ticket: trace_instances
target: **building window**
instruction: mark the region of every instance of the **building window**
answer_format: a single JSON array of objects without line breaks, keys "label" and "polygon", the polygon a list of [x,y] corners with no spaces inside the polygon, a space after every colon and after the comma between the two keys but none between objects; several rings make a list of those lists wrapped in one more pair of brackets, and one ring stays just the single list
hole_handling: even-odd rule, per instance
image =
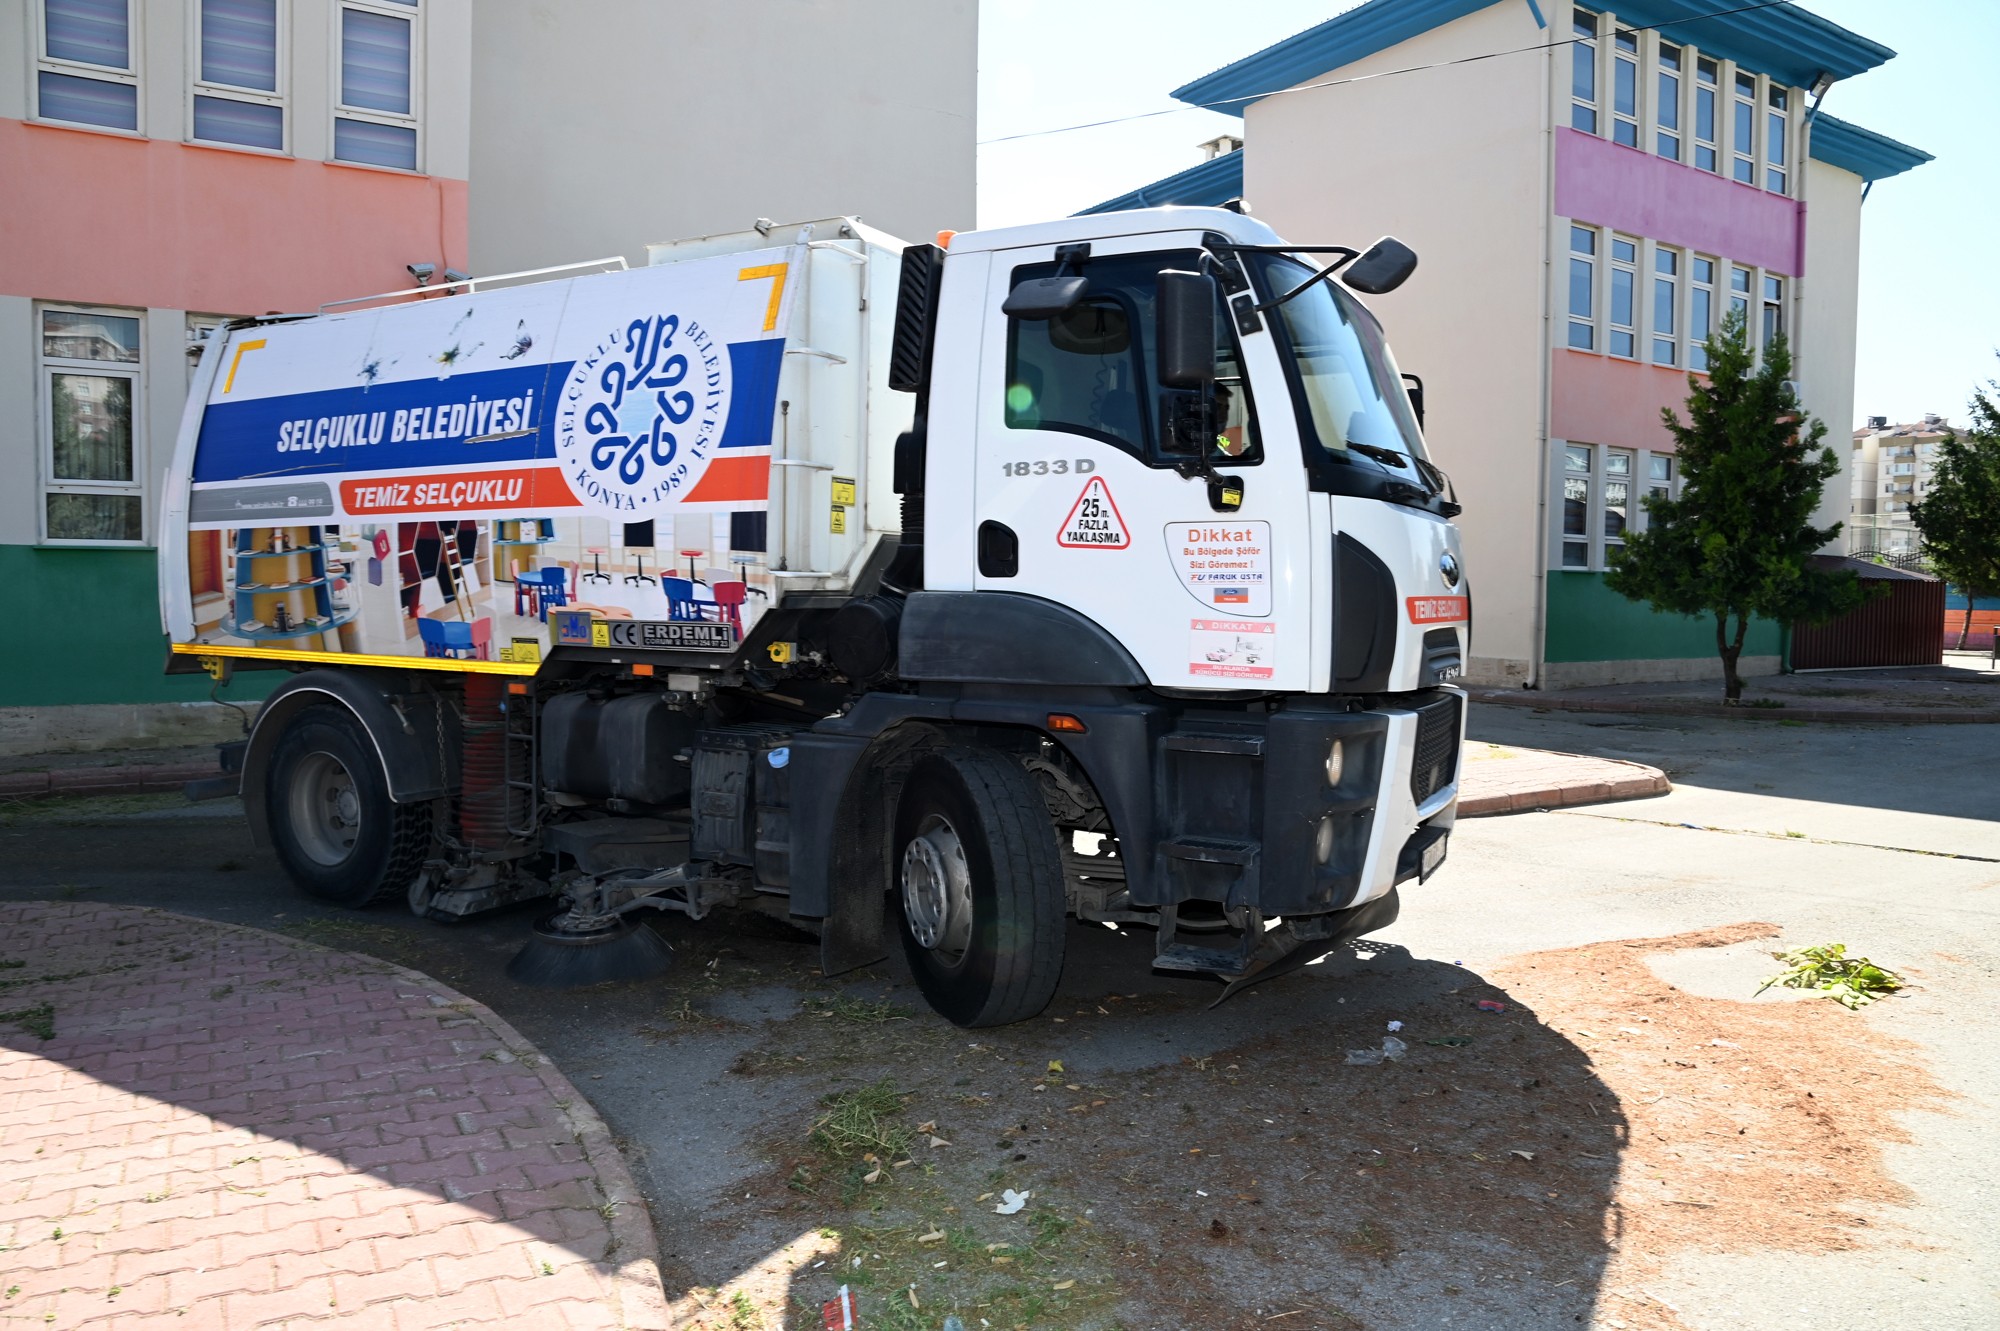
[{"label": "building window", "polygon": [[1563,497],[1563,533],[1561,564],[1564,568],[1586,569],[1590,567],[1589,507],[1593,449],[1589,446],[1572,444],[1564,446]]},{"label": "building window", "polygon": [[1734,178],[1741,183],[1756,183],[1754,143],[1757,111],[1756,100],[1756,77],[1740,72],[1735,75],[1735,95],[1733,121],[1734,163]]},{"label": "building window", "polygon": [[1714,331],[1715,285],[1716,260],[1693,255],[1690,261],[1690,292],[1688,369],[1705,372],[1708,367],[1708,356],[1705,344]]},{"label": "building window", "polygon": [[1659,70],[1657,82],[1656,149],[1658,155],[1676,161],[1681,159],[1680,121],[1682,52],[1679,47],[1663,42],[1659,46]]},{"label": "building window", "polygon": [[1660,365],[1671,366],[1677,363],[1677,339],[1676,335],[1679,281],[1679,253],[1663,246],[1655,249],[1655,270],[1653,324],[1653,362]]},{"label": "building window", "polygon": [[1786,192],[1786,146],[1788,126],[1787,104],[1788,98],[1787,89],[1773,84],[1767,91],[1770,109],[1767,113],[1766,159],[1766,190],[1782,194]]},{"label": "building window", "polygon": [[133,0],[40,0],[34,8],[41,21],[36,76],[36,113],[39,118],[131,132],[138,132],[138,87]]},{"label": "building window", "polygon": [[1618,30],[1614,35],[1612,136],[1615,142],[1635,147],[1639,144],[1637,94],[1638,71],[1637,56],[1638,45],[1636,33]]},{"label": "building window", "polygon": [[1746,326],[1746,334],[1749,320],[1749,297],[1752,287],[1750,270],[1740,267],[1731,267],[1731,285],[1730,308],[1732,313],[1742,316]]},{"label": "building window", "polygon": [[1613,355],[1636,358],[1637,242],[1613,235],[1610,241],[1610,328],[1607,348]]},{"label": "building window", "polygon": [[1647,495],[1649,499],[1664,501],[1673,498],[1674,482],[1674,459],[1672,455],[1653,453],[1647,459]]},{"label": "building window", "polygon": [[281,95],[280,16],[277,0],[201,0],[198,16],[198,75],[192,100],[192,137],[197,140],[281,151],[285,146],[285,106]]},{"label": "building window", "polygon": [[1634,454],[1627,450],[1605,449],[1603,457],[1603,495],[1600,521],[1606,564],[1611,550],[1623,548],[1630,515],[1630,500]]},{"label": "building window", "polygon": [[1694,166],[1714,173],[1718,170],[1717,128],[1718,114],[1718,88],[1719,66],[1714,59],[1698,58],[1696,66],[1696,82],[1694,92]]},{"label": "building window", "polygon": [[1572,67],[1572,128],[1596,135],[1598,131],[1597,86],[1597,48],[1595,40],[1598,16],[1587,9],[1575,9],[1573,14]]},{"label": "building window", "polygon": [[40,374],[43,404],[44,535],[51,542],[140,543],[143,539],[143,497],[135,445],[140,379],[141,317],[78,309],[42,308]]},{"label": "building window", "polygon": [[1768,351],[1774,338],[1783,332],[1783,311],[1784,281],[1781,277],[1766,275],[1763,280],[1763,299],[1759,346],[1761,350]]},{"label": "building window", "polygon": [[1595,350],[1595,285],[1597,234],[1591,228],[1573,225],[1571,229],[1571,252],[1569,264],[1569,321],[1568,346],[1583,350]]},{"label": "building window", "polygon": [[418,67],[417,18],[414,0],[407,4],[392,0],[366,5],[345,0],[339,7],[338,104],[334,125],[334,153],[336,160],[415,171],[418,163],[418,128],[415,72]]}]

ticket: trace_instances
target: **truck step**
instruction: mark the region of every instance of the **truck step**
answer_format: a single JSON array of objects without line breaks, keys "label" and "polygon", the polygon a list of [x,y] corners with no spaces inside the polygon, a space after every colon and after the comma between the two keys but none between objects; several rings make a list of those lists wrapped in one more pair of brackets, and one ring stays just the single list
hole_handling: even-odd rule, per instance
[{"label": "truck step", "polygon": [[1167,856],[1172,858],[1230,865],[1247,866],[1256,861],[1259,851],[1258,843],[1221,838],[1186,836],[1160,842],[1160,850]]},{"label": "truck step", "polygon": [[1223,732],[1191,731],[1174,731],[1162,736],[1161,742],[1166,749],[1174,751],[1251,756],[1261,756],[1264,749],[1263,736]]},{"label": "truck step", "polygon": [[1156,968],[1177,971],[1238,975],[1247,969],[1249,960],[1240,947],[1225,948],[1205,947],[1187,943],[1172,943],[1161,949],[1152,962]]}]

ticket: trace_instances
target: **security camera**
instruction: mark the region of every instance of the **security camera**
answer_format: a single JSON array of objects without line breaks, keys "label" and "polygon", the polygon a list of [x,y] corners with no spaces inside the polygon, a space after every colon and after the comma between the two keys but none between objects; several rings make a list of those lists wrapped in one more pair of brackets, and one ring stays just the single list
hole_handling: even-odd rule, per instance
[{"label": "security camera", "polygon": [[454,268],[448,267],[444,271],[444,276],[448,284],[462,284],[472,281],[470,275]]},{"label": "security camera", "polygon": [[424,286],[432,279],[436,270],[435,265],[428,263],[412,263],[406,265],[407,270],[412,276],[419,287]]}]

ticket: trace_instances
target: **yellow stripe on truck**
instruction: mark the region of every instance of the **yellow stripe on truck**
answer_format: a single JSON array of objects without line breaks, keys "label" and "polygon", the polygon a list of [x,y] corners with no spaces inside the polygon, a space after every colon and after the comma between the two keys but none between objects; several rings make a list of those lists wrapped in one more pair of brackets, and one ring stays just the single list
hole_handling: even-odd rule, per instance
[{"label": "yellow stripe on truck", "polygon": [[368,654],[190,643],[172,643],[173,654],[207,657],[275,660],[289,662],[322,662],[354,665],[528,676],[534,675],[538,669],[537,663],[489,661],[381,654]]}]

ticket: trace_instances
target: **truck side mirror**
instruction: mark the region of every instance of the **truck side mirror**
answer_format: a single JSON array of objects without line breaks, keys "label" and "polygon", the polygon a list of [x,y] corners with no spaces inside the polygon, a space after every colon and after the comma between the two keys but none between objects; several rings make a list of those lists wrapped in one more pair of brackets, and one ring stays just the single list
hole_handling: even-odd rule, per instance
[{"label": "truck side mirror", "polygon": [[1036,321],[1049,319],[1073,308],[1081,302],[1088,285],[1088,279],[1080,275],[1058,276],[1024,280],[1013,287],[1002,306],[1002,312],[1009,317]]},{"label": "truck side mirror", "polygon": [[1405,372],[1401,375],[1414,416],[1420,429],[1425,425],[1425,389],[1423,381],[1419,375]]},{"label": "truck side mirror", "polygon": [[1214,278],[1197,272],[1162,270],[1157,276],[1156,330],[1159,381],[1164,388],[1204,390],[1211,389],[1215,379],[1217,290]]},{"label": "truck side mirror", "polygon": [[1414,251],[1394,238],[1384,236],[1340,272],[1342,283],[1363,294],[1384,294],[1399,288],[1416,269],[1418,260]]}]

